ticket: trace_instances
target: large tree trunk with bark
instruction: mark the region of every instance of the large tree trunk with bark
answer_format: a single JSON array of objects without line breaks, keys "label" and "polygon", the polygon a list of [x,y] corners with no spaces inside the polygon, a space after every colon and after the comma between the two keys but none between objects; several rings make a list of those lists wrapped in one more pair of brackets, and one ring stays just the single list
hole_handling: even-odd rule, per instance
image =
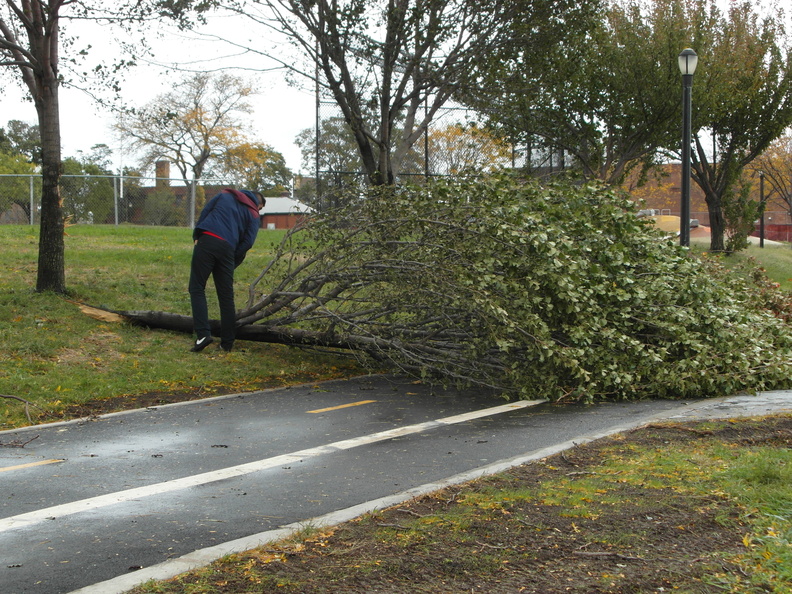
[{"label": "large tree trunk with bark", "polygon": [[[284,327],[269,327],[252,324],[238,326],[236,337],[240,340],[263,342],[288,345],[363,350],[374,341],[347,336],[342,339],[330,333],[316,332]],[[110,310],[86,306],[82,306],[82,312],[102,320],[125,321],[132,324],[155,329],[160,329],[189,334],[193,333],[193,321],[192,316],[151,310]],[[220,335],[220,320],[209,320],[213,334]],[[115,319],[106,314],[115,314]]]},{"label": "large tree trunk with bark", "polygon": [[65,270],[64,219],[60,185],[62,164],[61,159],[60,130],[57,80],[48,80],[42,83],[41,96],[36,101],[40,125],[42,145],[42,189],[38,268],[36,288],[37,292],[50,291],[58,293],[66,293]]},{"label": "large tree trunk with bark", "polygon": [[706,201],[708,206],[710,225],[710,251],[714,253],[726,251],[725,240],[726,222],[723,214],[723,210],[719,199],[715,200],[707,197]]},{"label": "large tree trunk with bark", "polygon": [[59,10],[70,1],[59,0],[54,2],[22,2],[21,10],[17,9],[19,18],[25,23],[23,30],[27,33],[29,48],[25,49],[21,41],[9,27],[3,27],[2,34],[9,53],[15,58],[25,84],[33,100],[38,115],[42,157],[42,187],[38,265],[36,288],[37,292],[50,291],[65,294],[64,225],[60,185],[62,171],[59,102]]}]

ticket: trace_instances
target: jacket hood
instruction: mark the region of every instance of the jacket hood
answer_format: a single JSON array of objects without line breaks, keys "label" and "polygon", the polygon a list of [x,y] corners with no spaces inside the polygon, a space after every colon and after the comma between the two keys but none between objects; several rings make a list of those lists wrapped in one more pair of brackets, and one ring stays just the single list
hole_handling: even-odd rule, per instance
[{"label": "jacket hood", "polygon": [[240,191],[230,188],[225,188],[224,191],[234,196],[236,200],[246,206],[254,219],[260,219],[258,201],[255,195],[251,191],[245,190]]}]

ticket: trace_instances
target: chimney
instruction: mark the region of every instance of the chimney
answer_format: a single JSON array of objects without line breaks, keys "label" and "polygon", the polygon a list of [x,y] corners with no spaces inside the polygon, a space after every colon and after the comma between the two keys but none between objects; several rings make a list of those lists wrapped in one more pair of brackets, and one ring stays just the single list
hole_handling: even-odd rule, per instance
[{"label": "chimney", "polygon": [[167,160],[160,160],[155,163],[155,187],[160,188],[169,187],[170,183],[170,162]]}]

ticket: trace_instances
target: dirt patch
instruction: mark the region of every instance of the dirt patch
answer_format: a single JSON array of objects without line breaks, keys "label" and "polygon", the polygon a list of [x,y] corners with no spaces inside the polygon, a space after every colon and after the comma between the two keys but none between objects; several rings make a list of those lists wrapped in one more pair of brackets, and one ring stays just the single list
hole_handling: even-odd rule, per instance
[{"label": "dirt patch", "polygon": [[[591,477],[603,474],[603,464],[619,456],[628,460],[636,448],[653,450],[666,447],[689,453],[702,442],[792,448],[792,415],[730,423],[653,425],[621,436],[600,440],[538,462],[517,467],[503,474],[437,492],[339,526],[221,560],[206,569],[182,576],[145,592],[210,592],[389,593],[393,594],[482,592],[497,593],[606,593],[776,591],[770,586],[747,586],[745,572],[730,560],[745,550],[745,528],[739,521],[740,510],[723,495],[653,484],[651,468],[644,483],[631,475],[610,477],[607,487],[591,491]],[[743,584],[737,591],[725,585],[737,581]]]}]

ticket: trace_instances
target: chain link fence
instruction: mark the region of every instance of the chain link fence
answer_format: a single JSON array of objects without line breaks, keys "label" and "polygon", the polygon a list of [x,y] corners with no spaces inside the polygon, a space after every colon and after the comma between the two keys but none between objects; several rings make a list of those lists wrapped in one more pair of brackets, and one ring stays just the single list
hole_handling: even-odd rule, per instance
[{"label": "chain link fence", "polygon": [[[190,188],[179,179],[148,177],[85,175],[64,175],[61,179],[61,195],[63,203],[64,215],[70,224],[125,224],[177,226],[189,226],[195,219],[205,201],[230,184],[221,180],[204,180],[196,188],[195,211],[192,220],[190,214]],[[38,224],[40,215],[41,175],[0,174],[0,224]]]}]

